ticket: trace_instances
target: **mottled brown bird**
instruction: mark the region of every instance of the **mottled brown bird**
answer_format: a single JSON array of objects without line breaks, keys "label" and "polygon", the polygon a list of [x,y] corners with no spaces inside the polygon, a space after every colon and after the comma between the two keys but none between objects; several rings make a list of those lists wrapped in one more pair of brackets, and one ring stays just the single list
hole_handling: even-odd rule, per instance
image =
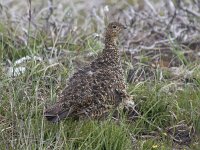
[{"label": "mottled brown bird", "polygon": [[44,114],[48,121],[57,122],[62,119],[67,117],[84,118],[99,118],[104,117],[121,104],[125,103],[129,100],[129,96],[126,92],[126,87],[124,79],[124,76],[121,64],[119,52],[116,43],[118,36],[125,27],[121,24],[117,22],[112,22],[107,26],[105,34],[105,47],[100,55],[93,61],[88,65],[79,70],[69,79],[68,84],[64,89],[60,95],[58,101],[51,107],[46,110]]}]

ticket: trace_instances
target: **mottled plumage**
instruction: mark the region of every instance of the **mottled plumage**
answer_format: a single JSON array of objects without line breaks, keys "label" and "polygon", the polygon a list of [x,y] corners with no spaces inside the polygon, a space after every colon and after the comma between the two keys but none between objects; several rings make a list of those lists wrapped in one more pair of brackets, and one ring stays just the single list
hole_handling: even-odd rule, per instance
[{"label": "mottled plumage", "polygon": [[115,22],[112,23],[110,23],[106,29],[105,36],[105,47],[100,55],[93,61],[88,65],[79,70],[69,79],[68,84],[64,89],[60,95],[58,101],[51,107],[46,110],[44,114],[48,121],[57,122],[64,118],[70,117],[87,118],[99,118],[103,117],[122,103],[128,100],[130,98],[126,92],[126,86],[124,80],[124,76],[123,71],[121,65],[119,52],[116,45],[116,41],[119,34],[124,28],[122,24]]}]

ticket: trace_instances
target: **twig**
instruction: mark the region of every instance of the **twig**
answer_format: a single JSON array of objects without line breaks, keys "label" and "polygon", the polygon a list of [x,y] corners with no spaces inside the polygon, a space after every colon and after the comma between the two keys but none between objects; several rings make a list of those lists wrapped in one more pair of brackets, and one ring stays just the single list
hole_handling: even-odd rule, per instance
[{"label": "twig", "polygon": [[31,12],[32,8],[32,0],[28,0],[29,5],[28,16],[29,14],[28,19],[28,36],[27,45],[29,45],[30,39],[30,30],[31,26],[32,14]]},{"label": "twig", "polygon": [[187,8],[180,6],[180,8],[184,11],[185,11],[190,14],[196,17],[200,18],[200,14],[199,13]]}]

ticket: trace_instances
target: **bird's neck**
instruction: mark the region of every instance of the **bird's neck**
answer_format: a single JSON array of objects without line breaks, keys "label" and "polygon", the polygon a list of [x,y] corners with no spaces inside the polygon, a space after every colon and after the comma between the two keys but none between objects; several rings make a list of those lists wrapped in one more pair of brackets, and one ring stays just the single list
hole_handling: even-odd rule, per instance
[{"label": "bird's neck", "polygon": [[105,49],[113,48],[117,48],[117,37],[113,37],[108,34],[106,34],[105,39]]},{"label": "bird's neck", "polygon": [[105,47],[103,51],[103,55],[106,57],[108,57],[108,59],[111,59],[117,62],[119,62],[120,57],[119,52],[117,48],[117,38],[109,36],[110,35],[106,35],[105,38]]}]

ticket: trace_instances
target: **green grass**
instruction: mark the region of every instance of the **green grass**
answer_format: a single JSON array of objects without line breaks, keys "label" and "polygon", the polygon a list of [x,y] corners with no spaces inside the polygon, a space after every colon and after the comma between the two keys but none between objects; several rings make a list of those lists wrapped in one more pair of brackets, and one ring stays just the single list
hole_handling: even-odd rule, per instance
[{"label": "green grass", "polygon": [[[132,95],[140,114],[134,122],[128,122],[124,116],[119,122],[109,119],[103,121],[89,120],[80,121],[66,120],[58,124],[52,124],[46,121],[42,114],[45,108],[46,104],[50,105],[56,101],[56,95],[65,85],[66,80],[74,68],[73,60],[80,59],[84,59],[83,54],[88,52],[87,49],[95,55],[103,46],[91,37],[85,40],[86,45],[80,50],[78,45],[69,44],[65,45],[65,49],[70,48],[71,53],[63,58],[58,60],[52,64],[46,59],[43,61],[37,61],[33,59],[23,64],[27,69],[23,74],[15,77],[9,77],[6,72],[5,67],[5,61],[10,58],[13,63],[20,58],[26,56],[43,56],[48,59],[49,55],[43,50],[44,46],[44,36],[39,36],[38,40],[32,39],[27,46],[15,47],[11,40],[6,36],[1,39],[1,54],[2,56],[0,68],[0,118],[4,118],[0,122],[0,145],[2,149],[68,149],[109,150],[140,149],[138,150],[161,149],[170,149],[179,146],[170,139],[166,132],[166,128],[175,125],[181,121],[183,121],[188,125],[194,126],[196,133],[189,147],[192,149],[198,149],[199,143],[198,138],[200,134],[200,115],[199,111],[200,105],[200,77],[199,66],[193,63],[188,63],[184,67],[194,71],[191,79],[189,83],[180,79],[174,80],[169,79],[159,80],[159,77],[155,76],[154,80],[148,80],[141,82],[137,82],[129,85],[129,93]],[[157,134],[149,138],[142,138],[143,135],[149,135],[153,132]],[[73,43],[70,37],[66,43]],[[160,70],[159,69],[154,72],[157,75]],[[64,52],[63,48],[57,50]],[[182,148],[187,147],[183,145]]]}]

